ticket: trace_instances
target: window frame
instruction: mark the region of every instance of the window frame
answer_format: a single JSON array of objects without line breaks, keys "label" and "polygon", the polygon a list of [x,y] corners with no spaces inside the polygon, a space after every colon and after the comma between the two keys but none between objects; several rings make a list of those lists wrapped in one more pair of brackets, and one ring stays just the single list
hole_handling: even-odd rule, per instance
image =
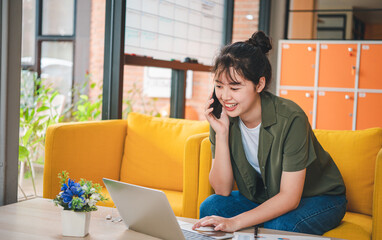
[{"label": "window frame", "polygon": [[[104,66],[102,116],[102,120],[113,119],[122,119],[123,81],[123,73],[124,65],[135,65],[142,66],[142,61],[144,61],[146,66],[150,66],[150,61],[154,67],[158,64],[164,67],[172,69],[170,107],[170,117],[177,118],[184,118],[185,114],[185,72],[188,68],[192,70],[188,63],[179,63],[181,66],[177,68],[173,68],[174,62],[170,61],[158,60],[154,61],[147,59],[142,60],[142,57],[132,57],[124,54],[125,28],[126,0],[111,0],[106,2],[105,33]],[[224,15],[223,20],[225,25],[222,40],[225,45],[232,41],[232,35],[234,0],[224,0]],[[181,94],[172,88],[182,89]],[[269,5],[263,5],[268,7],[267,14],[270,10]]]},{"label": "window frame", "polygon": [[[72,54],[73,58],[72,75],[72,80],[71,85],[74,86],[75,67],[76,63],[75,62],[76,45],[77,11],[77,0],[73,0],[74,4],[73,35],[46,35],[42,34],[43,14],[43,0],[36,0],[36,4],[35,41],[35,47],[34,64],[21,64],[22,69],[25,70],[33,71],[37,72],[37,76],[41,78],[41,66],[42,42],[72,42],[73,46],[73,50]],[[73,95],[71,101],[73,101]]]},{"label": "window frame", "polygon": [[[342,39],[335,39],[338,40],[345,40],[346,38],[346,30],[347,18],[346,14],[318,14],[317,17],[317,21],[321,18],[342,18],[343,20],[343,26],[341,27],[320,27],[319,28],[318,23],[316,28],[317,34],[316,34],[318,37],[318,32],[321,31],[341,31],[342,33]],[[328,40],[325,38],[320,38],[316,37],[317,40]],[[331,39],[330,37],[329,39]]]}]

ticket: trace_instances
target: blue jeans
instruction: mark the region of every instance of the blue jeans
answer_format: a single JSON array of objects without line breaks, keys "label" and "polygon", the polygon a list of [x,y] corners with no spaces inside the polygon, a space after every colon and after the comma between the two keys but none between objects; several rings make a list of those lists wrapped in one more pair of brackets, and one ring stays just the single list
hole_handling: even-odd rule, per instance
[{"label": "blue jeans", "polygon": [[[261,226],[265,228],[287,231],[321,235],[339,225],[345,214],[347,201],[345,195],[334,196],[326,195],[320,196],[302,198],[299,205],[296,209],[269,221],[263,223]],[[215,215],[228,218],[232,217],[255,208],[260,205],[249,200],[237,191],[233,191],[230,196],[227,197],[215,194],[208,197],[200,206],[200,219],[206,216]]]}]

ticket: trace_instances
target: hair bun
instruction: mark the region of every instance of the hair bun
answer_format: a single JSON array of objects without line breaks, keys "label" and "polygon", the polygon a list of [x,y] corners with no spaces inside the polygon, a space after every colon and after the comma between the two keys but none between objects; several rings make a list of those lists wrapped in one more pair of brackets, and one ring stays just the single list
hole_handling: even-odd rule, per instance
[{"label": "hair bun", "polygon": [[256,47],[259,47],[264,54],[267,54],[272,48],[271,41],[270,43],[270,38],[262,31],[257,31],[251,36],[252,37],[245,42]]}]

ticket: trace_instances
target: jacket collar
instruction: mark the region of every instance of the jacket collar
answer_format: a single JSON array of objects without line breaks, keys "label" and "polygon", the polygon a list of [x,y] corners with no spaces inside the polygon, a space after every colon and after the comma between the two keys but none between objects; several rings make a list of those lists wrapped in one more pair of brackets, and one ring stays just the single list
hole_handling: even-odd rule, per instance
[{"label": "jacket collar", "polygon": [[273,95],[271,93],[267,92],[263,92],[260,94],[261,100],[262,122],[262,126],[265,128],[270,126],[276,123],[277,120],[276,115],[275,105],[272,98]]}]

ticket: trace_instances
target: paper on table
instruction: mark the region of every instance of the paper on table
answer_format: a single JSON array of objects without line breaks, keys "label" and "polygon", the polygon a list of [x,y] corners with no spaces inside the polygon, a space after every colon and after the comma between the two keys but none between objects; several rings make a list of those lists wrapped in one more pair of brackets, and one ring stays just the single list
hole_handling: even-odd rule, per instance
[{"label": "paper on table", "polygon": [[[265,234],[258,234],[258,239],[261,240],[329,240],[329,238],[319,237],[300,236],[294,235],[285,235]],[[253,233],[242,233],[236,232],[235,231],[233,240],[254,240],[254,236]]]}]

